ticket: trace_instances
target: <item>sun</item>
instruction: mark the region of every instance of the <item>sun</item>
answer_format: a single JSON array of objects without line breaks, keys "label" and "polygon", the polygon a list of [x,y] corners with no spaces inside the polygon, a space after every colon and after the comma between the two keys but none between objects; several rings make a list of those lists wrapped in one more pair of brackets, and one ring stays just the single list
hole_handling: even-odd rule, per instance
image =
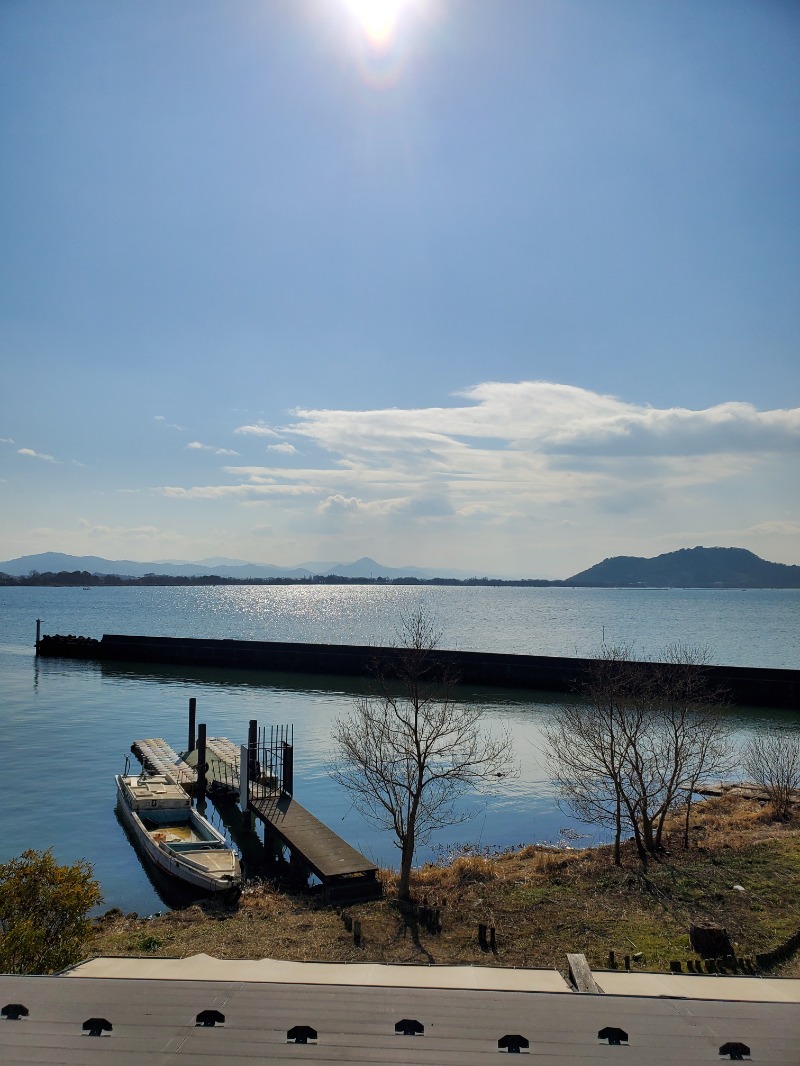
[{"label": "sun", "polygon": [[407,0],[345,0],[346,5],[357,19],[370,42],[379,47],[389,44],[394,35],[402,9],[407,5]]}]

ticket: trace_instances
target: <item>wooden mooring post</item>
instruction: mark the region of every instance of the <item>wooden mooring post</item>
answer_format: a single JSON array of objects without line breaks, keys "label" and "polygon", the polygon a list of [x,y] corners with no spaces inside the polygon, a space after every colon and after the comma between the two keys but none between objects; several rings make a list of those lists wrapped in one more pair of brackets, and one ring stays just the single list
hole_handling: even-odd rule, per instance
[{"label": "wooden mooring post", "polygon": [[258,729],[257,720],[250,720],[248,730],[246,771],[247,775],[247,790],[248,796],[246,805],[242,810],[243,826],[248,830],[253,828],[254,816],[249,804],[249,790],[252,782],[255,782],[258,775]]},{"label": "wooden mooring post", "polygon": [[187,752],[190,753],[195,750],[196,742],[196,710],[197,702],[196,698],[192,697],[189,700],[188,741]]},{"label": "wooden mooring post", "polygon": [[205,803],[206,793],[206,775],[207,771],[206,752],[206,724],[202,723],[198,725],[197,738],[197,773],[196,796],[198,806]]}]

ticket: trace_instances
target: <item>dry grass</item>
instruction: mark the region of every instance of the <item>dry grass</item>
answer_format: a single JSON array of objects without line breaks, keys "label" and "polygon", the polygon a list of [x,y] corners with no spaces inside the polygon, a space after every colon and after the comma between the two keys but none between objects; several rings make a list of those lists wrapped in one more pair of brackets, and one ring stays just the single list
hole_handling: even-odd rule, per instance
[{"label": "dry grass", "polygon": [[[361,920],[363,943],[357,948],[337,911],[317,906],[310,897],[284,893],[265,883],[247,888],[237,911],[198,905],[148,921],[113,913],[97,922],[90,953],[181,956],[203,952],[221,958],[274,958],[304,961],[402,962],[561,967],[568,951],[583,951],[594,966],[605,966],[610,950],[620,956],[642,954],[635,964],[648,969],[667,969],[670,959],[692,959],[688,938],[689,921],[700,918],[717,920],[726,927],[739,955],[750,955],[773,947],[800,927],[800,819],[784,824],[769,823],[759,805],[728,796],[699,805],[690,851],[683,851],[677,829],[667,855],[644,874],[630,849],[620,869],[613,866],[608,848],[569,851],[537,846],[499,855],[463,855],[446,865],[426,865],[414,874],[413,897],[442,908],[443,930],[438,936],[405,922],[392,904],[395,876],[384,872],[387,899],[350,908],[351,917]],[[496,927],[497,952],[481,950],[476,937],[478,922]]]}]

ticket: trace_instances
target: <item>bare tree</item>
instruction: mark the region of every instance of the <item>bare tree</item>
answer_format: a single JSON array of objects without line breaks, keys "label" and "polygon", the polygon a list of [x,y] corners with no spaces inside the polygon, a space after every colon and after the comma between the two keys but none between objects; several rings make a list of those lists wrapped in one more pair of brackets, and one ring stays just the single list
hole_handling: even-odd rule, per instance
[{"label": "bare tree", "polygon": [[435,653],[442,636],[427,608],[419,607],[401,617],[399,632],[401,645],[391,659],[376,665],[377,692],[359,700],[351,716],[337,720],[334,727],[332,776],[350,792],[355,806],[377,825],[393,830],[401,855],[398,896],[407,898],[416,844],[426,842],[433,831],[463,821],[467,816],[457,809],[456,801],[466,790],[481,789],[513,770],[511,740],[505,732],[494,736],[482,730],[480,709],[453,699],[454,679]]},{"label": "bare tree", "polygon": [[626,827],[631,831],[642,863],[663,850],[664,829],[669,812],[685,804],[684,846],[688,846],[692,798],[702,779],[723,774],[732,766],[727,724],[713,705],[720,697],[707,688],[702,668],[706,660],[703,650],[674,645],[664,651],[661,663],[634,662],[627,647],[605,647],[592,664],[584,689],[585,703],[564,706],[545,730],[547,753],[562,800],[584,821],[614,828],[614,862],[619,865],[621,834]]},{"label": "bare tree", "polygon": [[637,732],[636,722],[625,722],[629,710],[625,697],[629,686],[627,666],[630,654],[629,647],[604,647],[602,656],[593,661],[585,688],[587,702],[564,704],[543,730],[548,758],[555,783],[564,802],[584,822],[614,828],[614,862],[620,864],[620,846],[624,817],[624,775],[629,741],[625,738]]},{"label": "bare tree", "polygon": [[776,819],[786,819],[790,817],[792,804],[800,799],[800,734],[782,730],[755,734],[745,747],[743,765],[749,777],[766,792]]}]

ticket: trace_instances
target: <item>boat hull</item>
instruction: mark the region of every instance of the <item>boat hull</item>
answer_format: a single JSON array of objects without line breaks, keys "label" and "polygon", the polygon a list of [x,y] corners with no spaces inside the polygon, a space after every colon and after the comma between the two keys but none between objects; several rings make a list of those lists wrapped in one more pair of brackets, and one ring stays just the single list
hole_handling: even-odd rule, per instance
[{"label": "boat hull", "polygon": [[117,775],[117,805],[121,818],[148,859],[164,873],[206,892],[222,895],[231,900],[241,892],[241,872],[238,860],[226,843],[224,837],[187,803],[172,807],[172,797],[140,802],[129,783],[136,780]]}]

